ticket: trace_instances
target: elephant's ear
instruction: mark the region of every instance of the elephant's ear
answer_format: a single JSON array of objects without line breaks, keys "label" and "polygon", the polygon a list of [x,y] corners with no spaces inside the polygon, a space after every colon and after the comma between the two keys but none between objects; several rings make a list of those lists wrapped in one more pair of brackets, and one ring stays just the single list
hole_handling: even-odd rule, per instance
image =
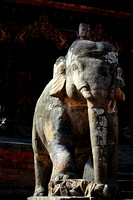
[{"label": "elephant's ear", "polygon": [[65,75],[65,69],[66,67],[65,62],[65,58],[63,57],[59,57],[56,62],[54,66],[53,80],[53,84],[50,90],[50,96],[61,98],[64,96],[65,92],[65,84],[66,80]]},{"label": "elephant's ear", "polygon": [[65,81],[66,83],[65,75],[64,74],[60,74],[56,79],[51,88],[50,92],[50,96],[61,98],[63,97],[66,91],[65,90]]}]

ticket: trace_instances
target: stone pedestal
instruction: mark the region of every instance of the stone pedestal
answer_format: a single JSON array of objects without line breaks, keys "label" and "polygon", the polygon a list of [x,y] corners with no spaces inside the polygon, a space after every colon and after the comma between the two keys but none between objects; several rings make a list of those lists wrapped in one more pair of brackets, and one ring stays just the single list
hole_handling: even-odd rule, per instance
[{"label": "stone pedestal", "polygon": [[69,196],[71,197],[67,196],[48,196],[44,197],[30,197],[26,200],[97,200],[95,198],[91,197],[77,196]]}]

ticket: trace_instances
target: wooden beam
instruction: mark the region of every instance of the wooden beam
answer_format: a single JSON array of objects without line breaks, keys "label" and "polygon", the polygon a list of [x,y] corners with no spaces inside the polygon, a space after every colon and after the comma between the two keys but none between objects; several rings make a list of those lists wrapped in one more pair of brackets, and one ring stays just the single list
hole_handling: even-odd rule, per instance
[{"label": "wooden beam", "polygon": [[25,4],[29,4],[33,5],[49,7],[54,8],[66,10],[82,12],[91,13],[101,15],[109,16],[117,18],[122,18],[133,19],[133,13],[122,12],[113,10],[104,9],[95,7],[91,7],[83,5],[79,5],[66,3],[50,1],[46,0],[3,0],[6,2],[20,3]]}]

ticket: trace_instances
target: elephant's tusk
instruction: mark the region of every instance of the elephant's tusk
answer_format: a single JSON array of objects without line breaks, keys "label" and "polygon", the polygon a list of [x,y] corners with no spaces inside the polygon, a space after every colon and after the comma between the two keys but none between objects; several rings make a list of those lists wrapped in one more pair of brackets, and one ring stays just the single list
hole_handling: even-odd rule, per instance
[{"label": "elephant's tusk", "polygon": [[85,99],[92,100],[93,98],[92,94],[91,93],[88,89],[88,88],[84,86],[85,87],[83,87],[79,90]]}]

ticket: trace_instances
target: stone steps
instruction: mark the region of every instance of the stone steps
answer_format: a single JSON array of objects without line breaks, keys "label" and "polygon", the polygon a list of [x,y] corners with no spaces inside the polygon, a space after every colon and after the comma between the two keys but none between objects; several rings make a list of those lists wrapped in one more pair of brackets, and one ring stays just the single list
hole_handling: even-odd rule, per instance
[{"label": "stone steps", "polygon": [[133,180],[133,173],[124,173],[118,172],[118,181],[119,179],[122,180],[120,179],[129,180]]},{"label": "stone steps", "polygon": [[[118,179],[118,183],[120,187],[121,195],[122,199],[126,199],[125,198],[129,199],[133,199],[133,183],[132,174],[131,177],[128,173],[127,176],[125,173],[124,176],[126,179],[122,178],[124,179]],[[129,178],[129,179],[126,178],[130,177]]]},{"label": "stone steps", "polygon": [[124,145],[120,146],[119,153],[118,171],[118,183],[120,187],[121,193],[121,195],[122,199],[127,200],[133,200],[133,145],[127,145],[123,146]]}]

